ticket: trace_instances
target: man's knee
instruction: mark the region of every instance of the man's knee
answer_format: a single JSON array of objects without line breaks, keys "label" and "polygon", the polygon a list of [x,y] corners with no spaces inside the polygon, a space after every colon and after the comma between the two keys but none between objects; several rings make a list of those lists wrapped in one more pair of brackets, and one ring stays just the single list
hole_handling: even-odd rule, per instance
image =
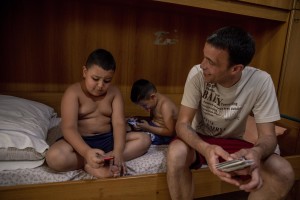
[{"label": "man's knee", "polygon": [[279,158],[282,158],[278,161],[276,162],[279,162],[278,166],[278,170],[277,176],[279,179],[279,181],[283,181],[283,184],[285,184],[285,186],[289,186],[291,187],[293,185],[295,177],[294,171],[290,163],[285,159],[281,157]]},{"label": "man's knee", "polygon": [[191,164],[191,153],[194,151],[182,141],[178,139],[177,139],[173,141],[172,141],[169,146],[167,156],[167,162],[168,168],[172,166],[174,168],[181,168],[186,167],[186,166]]},{"label": "man's knee", "polygon": [[273,155],[269,158],[268,158],[264,164],[264,168],[267,176],[272,177],[269,184],[273,185],[274,188],[277,192],[282,193],[281,195],[285,196],[294,184],[295,175],[292,167],[288,161],[282,157],[281,157],[277,155]]}]

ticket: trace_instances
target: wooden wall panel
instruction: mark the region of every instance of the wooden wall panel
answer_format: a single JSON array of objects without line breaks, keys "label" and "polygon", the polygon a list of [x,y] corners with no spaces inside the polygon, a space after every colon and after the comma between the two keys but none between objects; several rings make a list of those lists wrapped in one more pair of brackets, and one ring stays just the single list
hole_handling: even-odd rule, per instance
[{"label": "wooden wall panel", "polygon": [[279,96],[280,108],[281,113],[287,115],[287,116],[296,118],[300,121],[300,80],[299,76],[300,72],[300,61],[299,57],[300,45],[300,11],[295,9],[292,13],[292,17],[290,23],[290,27],[289,38],[285,54],[285,58],[284,67],[282,75],[280,92]]},{"label": "wooden wall panel", "polygon": [[122,8],[118,8],[100,1],[58,1],[6,1],[0,3],[4,5],[2,12],[1,19],[4,25],[1,30],[1,50],[3,57],[4,65],[14,67],[2,68],[1,73],[1,82],[23,83],[27,82],[41,84],[50,83],[69,84],[81,78],[82,67],[85,63],[86,59],[90,52],[97,48],[105,48],[112,52],[117,62],[117,74],[115,79],[117,83],[127,82],[123,78],[122,74],[125,69],[122,65],[128,65],[126,56],[123,52],[128,51],[128,42],[130,23],[127,9]]},{"label": "wooden wall panel", "polygon": [[[276,87],[280,74],[282,58],[282,53],[285,43],[285,35],[287,27],[284,23],[215,11],[211,11],[203,9],[172,5],[157,2],[145,1],[135,1],[73,0],[47,0],[43,1],[33,0],[2,0],[0,8],[0,57],[2,65],[0,69],[0,91],[63,92],[68,85],[81,79],[82,68],[89,53],[96,48],[105,48],[112,52],[117,62],[117,69],[114,82],[121,87],[127,98],[133,81],[140,78],[147,78],[157,85],[160,91],[170,95],[182,93],[184,84],[188,71],[193,65],[202,62],[202,50],[206,37],[213,31],[223,26],[232,25],[242,26],[253,34],[257,43],[257,53],[251,65],[267,71],[271,74]],[[161,33],[161,37],[156,36]]]}]

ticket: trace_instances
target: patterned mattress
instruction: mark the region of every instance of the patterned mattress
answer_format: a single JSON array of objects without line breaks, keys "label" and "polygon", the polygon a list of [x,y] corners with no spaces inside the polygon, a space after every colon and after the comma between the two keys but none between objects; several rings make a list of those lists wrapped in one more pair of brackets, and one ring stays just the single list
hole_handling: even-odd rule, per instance
[{"label": "patterned mattress", "polygon": [[[88,174],[83,170],[77,170],[66,172],[57,172],[51,169],[45,164],[41,166],[33,169],[26,169],[10,170],[0,171],[0,186],[22,185],[25,184],[35,184],[57,182],[69,181],[76,180],[91,179],[95,178]],[[135,175],[149,174],[160,173],[166,172],[166,159],[167,145],[152,145],[149,150],[146,154],[140,157],[130,161],[126,162],[128,176]]]}]

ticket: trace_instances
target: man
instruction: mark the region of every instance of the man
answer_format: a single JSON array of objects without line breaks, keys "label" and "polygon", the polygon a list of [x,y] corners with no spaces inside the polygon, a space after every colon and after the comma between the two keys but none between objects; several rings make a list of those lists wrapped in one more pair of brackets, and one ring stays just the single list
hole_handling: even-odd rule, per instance
[{"label": "man", "polygon": [[[274,86],[270,75],[263,71],[247,66],[251,61],[255,52],[255,45],[251,36],[243,30],[237,27],[225,27],[218,30],[207,38],[203,51],[204,57],[198,72],[195,68],[191,70],[186,83],[176,126],[176,131],[179,138],[171,143],[168,150],[167,167],[167,175],[170,194],[173,200],[178,199],[188,200],[193,198],[194,189],[192,175],[190,169],[197,169],[203,164],[207,164],[210,170],[222,180],[234,185],[249,193],[249,199],[283,199],[288,193],[294,182],[294,173],[289,163],[274,152],[277,142],[273,122],[280,119],[280,115]],[[255,161],[250,167],[232,172],[224,172],[216,168],[216,164],[225,160],[232,160],[237,158],[242,158]],[[242,140],[245,129],[247,117],[250,113],[254,115],[259,136],[257,141],[254,145]],[[240,177],[251,177],[245,182]]]}]

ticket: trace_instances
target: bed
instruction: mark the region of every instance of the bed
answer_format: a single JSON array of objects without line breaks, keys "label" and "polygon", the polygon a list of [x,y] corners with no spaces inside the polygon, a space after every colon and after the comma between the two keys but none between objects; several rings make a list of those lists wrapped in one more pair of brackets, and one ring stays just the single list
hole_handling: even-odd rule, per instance
[{"label": "bed", "polygon": [[[59,108],[58,103],[60,100],[57,95],[49,94],[38,95],[36,94],[23,94],[24,99],[9,95],[0,95],[0,118],[1,123],[0,159],[0,199],[101,199],[170,199],[166,181],[166,159],[167,145],[152,145],[147,153],[143,156],[126,163],[128,170],[128,175],[124,177],[103,179],[96,179],[82,170],[78,170],[61,173],[56,172],[48,168],[44,161],[44,156],[47,149],[60,135],[59,126],[60,119],[56,112]],[[203,197],[236,191],[238,191],[238,188],[221,181],[206,168],[193,171],[193,175],[195,178],[195,198]],[[286,158],[294,167],[296,174],[296,179],[299,180],[300,176],[300,156],[291,156]],[[252,117],[250,117],[247,124],[247,131],[253,132],[255,124]],[[275,131],[279,134],[287,134],[286,129],[277,126]],[[255,141],[255,137],[250,136],[251,134],[246,134],[249,141]],[[4,137],[4,134],[12,136],[10,138]],[[21,133],[22,139],[19,138]]]}]

